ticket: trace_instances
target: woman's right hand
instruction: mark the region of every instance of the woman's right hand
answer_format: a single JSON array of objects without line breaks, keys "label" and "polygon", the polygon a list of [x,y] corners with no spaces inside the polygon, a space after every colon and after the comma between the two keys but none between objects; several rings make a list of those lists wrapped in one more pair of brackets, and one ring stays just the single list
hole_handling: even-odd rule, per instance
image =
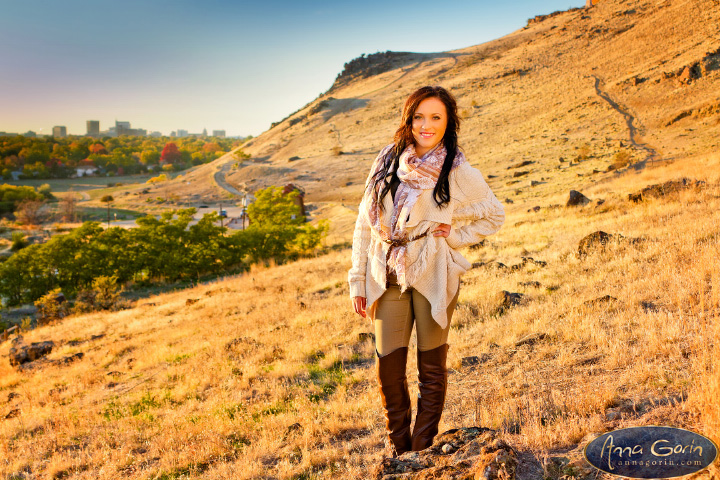
[{"label": "woman's right hand", "polygon": [[352,301],[355,312],[362,316],[364,318],[366,318],[366,297],[357,296],[353,297]]}]

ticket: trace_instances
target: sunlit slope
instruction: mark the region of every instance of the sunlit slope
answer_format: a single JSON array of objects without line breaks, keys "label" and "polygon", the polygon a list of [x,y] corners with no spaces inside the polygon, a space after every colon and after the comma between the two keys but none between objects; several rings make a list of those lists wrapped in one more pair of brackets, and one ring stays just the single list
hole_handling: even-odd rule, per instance
[{"label": "sunlit slope", "polygon": [[[140,300],[129,310],[77,316],[24,333],[25,343],[54,341],[53,351],[37,366],[21,372],[9,364],[10,341],[0,344],[0,475],[4,478],[133,479],[165,478],[232,479],[365,478],[382,455],[384,430],[382,408],[377,388],[371,325],[352,312],[346,282],[351,253],[348,248],[323,255]],[[504,227],[481,248],[462,251],[475,266],[464,277],[450,333],[448,401],[439,430],[475,425],[494,428],[529,462],[538,466],[544,456],[579,448],[570,458],[581,458],[583,445],[593,434],[634,424],[677,425],[720,439],[719,366],[720,267],[717,262],[720,234],[720,155],[714,154],[618,176],[584,190],[594,201],[583,207],[563,207],[511,212]],[[707,182],[702,187],[636,204],[626,196],[643,186],[684,176]],[[581,259],[576,255],[580,239],[597,229],[642,240],[616,242]],[[503,290],[523,294],[521,303],[498,315],[499,295]],[[409,359],[411,398],[416,399],[417,382],[414,354]]]},{"label": "sunlit slope", "polygon": [[[365,78],[360,75],[337,86],[252,141],[244,148],[256,162],[229,174],[229,182],[251,189],[291,180],[307,190],[309,200],[357,203],[370,163],[380,148],[392,139],[404,98],[416,87],[437,83],[451,89],[458,99],[463,119],[460,141],[471,162],[487,174],[498,176],[489,182],[501,197],[525,203],[542,191],[546,194],[558,186],[584,185],[609,175],[604,173],[578,180],[578,174],[589,175],[594,170],[605,170],[617,152],[626,147],[634,160],[643,160],[656,151],[656,159],[675,159],[716,147],[720,103],[720,7],[716,2],[674,0],[660,3],[633,1],[605,1],[588,10],[582,9],[559,13],[491,42],[459,50],[416,57],[398,54],[399,67]],[[518,184],[506,167],[524,159],[536,162]],[[572,175],[560,174],[578,154],[578,150],[592,160],[572,169]],[[694,67],[691,81],[681,84],[677,75],[685,66]],[[636,145],[630,144],[630,120]],[[547,183],[529,188],[530,180]],[[671,124],[683,111],[688,116]],[[376,62],[388,64],[387,59],[378,58]]]}]

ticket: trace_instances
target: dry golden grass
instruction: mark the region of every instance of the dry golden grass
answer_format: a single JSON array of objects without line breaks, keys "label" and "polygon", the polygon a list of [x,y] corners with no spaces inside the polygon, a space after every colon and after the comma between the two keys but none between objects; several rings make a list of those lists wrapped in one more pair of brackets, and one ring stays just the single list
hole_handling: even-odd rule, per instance
[{"label": "dry golden grass", "polygon": [[[25,333],[26,342],[52,340],[58,344],[50,359],[83,352],[85,357],[65,367],[43,367],[23,374],[8,365],[8,341],[0,347],[0,474],[31,472],[38,478],[137,479],[156,478],[251,479],[363,478],[382,454],[383,418],[374,373],[374,345],[359,336],[372,326],[351,312],[346,282],[350,254],[348,249],[291,264],[254,269],[248,274],[142,300],[131,310],[71,317]],[[690,157],[664,166],[613,177],[584,191],[594,202],[582,208],[555,207],[527,213],[526,206],[507,205],[507,224],[480,249],[464,252],[470,261],[519,264],[523,255],[548,262],[545,268],[529,264],[515,271],[478,267],[465,274],[449,340],[450,386],[441,429],[477,425],[501,429],[516,447],[537,456],[578,445],[586,435],[626,425],[649,423],[681,426],[702,432],[717,441],[720,436],[719,380],[720,242],[720,154]],[[707,181],[707,187],[637,204],[627,201],[627,194],[650,184],[685,176]],[[645,239],[637,245],[619,243],[581,260],[575,254],[579,239],[596,230]],[[523,304],[500,316],[493,316],[493,296],[502,289],[526,294]],[[537,200],[542,207],[564,202],[565,191]],[[484,359],[477,367],[462,368],[461,358],[474,355]],[[535,343],[515,346],[520,339],[535,332],[546,335]],[[416,391],[415,358],[411,354],[409,372],[413,399]],[[617,299],[589,306],[585,302],[606,295]]]}]

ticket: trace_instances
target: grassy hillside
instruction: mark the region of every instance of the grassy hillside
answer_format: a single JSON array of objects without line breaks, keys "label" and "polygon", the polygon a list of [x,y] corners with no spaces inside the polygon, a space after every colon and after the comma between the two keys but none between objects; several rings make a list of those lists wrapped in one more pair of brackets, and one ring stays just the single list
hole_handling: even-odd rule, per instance
[{"label": "grassy hillside", "polygon": [[[443,84],[457,93],[465,119],[460,140],[473,164],[479,167],[506,208],[506,224],[480,248],[462,251],[477,266],[465,275],[450,335],[448,400],[440,429],[479,425],[498,429],[529,463],[541,464],[544,457],[561,454],[576,458],[590,435],[629,425],[655,424],[687,427],[720,441],[720,262],[720,156],[717,149],[720,7],[717,2],[672,0],[660,2],[605,1],[590,9],[559,13],[497,40],[466,49],[429,55],[400,54],[373,58],[368,77],[359,70],[346,71],[328,93],[276,125],[245,148],[253,156],[234,171],[229,157],[199,168],[162,188],[177,188],[177,194],[230,195],[217,181],[241,190],[290,180],[305,188],[316,213],[336,220],[333,243],[347,240],[369,163],[393,134],[403,97],[425,83]],[[291,264],[256,269],[243,276],[141,300],[130,310],[73,317],[24,333],[24,342],[55,341],[49,361],[83,353],[82,358],[20,371],[7,363],[10,341],[0,344],[0,476],[15,472],[18,478],[251,479],[364,478],[381,456],[384,426],[375,377],[371,325],[352,312],[346,282],[351,252],[346,248]],[[627,196],[649,185],[685,177],[706,182],[700,186],[635,204]],[[577,256],[579,240],[597,230],[626,237],[586,257]],[[522,303],[497,314],[497,295],[503,290],[524,294]],[[572,187],[592,200],[583,207],[564,207]],[[416,398],[417,375],[410,373],[411,397]],[[463,357],[478,356],[476,365],[463,366]],[[718,478],[715,467],[699,478]],[[693,78],[680,81],[685,65]],[[510,169],[524,159],[535,163]],[[523,256],[547,263],[523,262]]]},{"label": "grassy hillside", "polygon": [[[64,366],[47,364],[21,373],[8,364],[9,341],[0,347],[0,414],[0,472],[30,472],[43,478],[364,478],[382,452],[382,412],[374,376],[373,344],[362,337],[372,326],[351,311],[346,282],[350,253],[347,249],[292,264],[254,270],[247,275],[143,300],[130,310],[73,317],[25,333],[25,342],[52,340],[58,345],[47,358],[57,360],[82,352],[85,356]],[[499,428],[515,447],[535,458],[576,447],[586,435],[627,425],[654,424],[685,426],[720,440],[719,373],[720,266],[716,260],[720,237],[720,155],[714,154],[622,176],[584,191],[594,202],[583,207],[548,207],[545,199],[539,212],[511,212],[503,229],[482,248],[463,252],[478,266],[465,275],[449,339],[450,387],[441,429],[477,425]],[[636,204],[626,199],[639,186],[688,175],[707,182],[704,187]],[[637,244],[618,243],[582,259],[576,256],[578,240],[596,230],[645,239]],[[496,295],[502,290],[525,294],[522,304],[501,315],[494,314]],[[548,263],[543,267],[530,263],[518,269],[492,267],[492,262],[519,265],[525,255]],[[462,357],[479,356],[481,364],[462,368]],[[534,342],[522,342],[529,334],[545,334]],[[411,372],[411,390],[416,392],[416,375]]]}]

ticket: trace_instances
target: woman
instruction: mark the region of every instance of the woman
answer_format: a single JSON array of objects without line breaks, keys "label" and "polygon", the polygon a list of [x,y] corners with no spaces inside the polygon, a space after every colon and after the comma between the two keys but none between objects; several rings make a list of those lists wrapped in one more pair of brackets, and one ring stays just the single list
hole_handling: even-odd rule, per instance
[{"label": "woman", "polygon": [[[450,320],[458,298],[460,275],[470,268],[470,263],[456,250],[476,243],[498,230],[504,221],[504,210],[478,170],[470,166],[457,144],[459,121],[455,98],[442,87],[425,86],[412,93],[405,102],[401,123],[395,134],[393,143],[383,148],[373,164],[360,207],[353,238],[352,267],[349,272],[350,293],[355,312],[374,321],[378,376],[381,398],[385,410],[390,443],[394,457],[410,450],[419,451],[432,445],[444,407],[447,378],[447,342]],[[413,325],[416,326],[419,399],[414,427],[411,433],[411,406],[406,375],[408,347]]]}]

